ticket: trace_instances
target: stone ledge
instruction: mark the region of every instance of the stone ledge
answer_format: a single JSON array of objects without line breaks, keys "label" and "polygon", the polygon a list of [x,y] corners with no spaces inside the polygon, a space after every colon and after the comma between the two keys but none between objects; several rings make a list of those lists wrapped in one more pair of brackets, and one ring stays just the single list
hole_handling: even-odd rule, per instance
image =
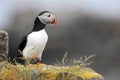
[{"label": "stone ledge", "polygon": [[[38,69],[36,68],[36,64],[30,64],[25,67],[26,66],[20,65],[16,65],[16,66],[6,62],[4,62],[0,63],[1,64],[2,64],[0,72],[0,80],[104,80],[104,78],[102,77],[103,76],[97,73],[93,70],[92,69],[87,67],[73,66],[59,67],[51,65],[40,64],[38,67]],[[3,65],[4,63],[4,67]]]},{"label": "stone ledge", "polygon": [[1,54],[0,58],[0,62],[6,60],[5,56],[9,55],[8,54],[8,41],[9,37],[8,39],[8,33],[5,31],[0,30],[0,56]]}]

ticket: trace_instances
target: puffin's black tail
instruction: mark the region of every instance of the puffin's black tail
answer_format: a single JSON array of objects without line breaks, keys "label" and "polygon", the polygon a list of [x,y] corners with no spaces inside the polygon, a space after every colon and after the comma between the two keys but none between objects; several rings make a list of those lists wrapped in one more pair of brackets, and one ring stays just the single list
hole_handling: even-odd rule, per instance
[{"label": "puffin's black tail", "polygon": [[17,56],[13,59],[12,63],[13,61],[13,64],[18,64],[16,63],[20,64],[25,65],[25,60],[23,56],[21,51],[19,50],[18,49]]}]

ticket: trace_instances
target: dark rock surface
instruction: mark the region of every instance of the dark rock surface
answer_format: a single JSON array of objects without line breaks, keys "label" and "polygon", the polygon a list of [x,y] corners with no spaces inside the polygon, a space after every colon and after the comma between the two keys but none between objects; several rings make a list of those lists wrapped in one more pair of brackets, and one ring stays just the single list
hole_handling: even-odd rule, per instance
[{"label": "dark rock surface", "polygon": [[0,62],[4,60],[6,60],[6,58],[8,54],[8,33],[5,31],[0,30]]}]

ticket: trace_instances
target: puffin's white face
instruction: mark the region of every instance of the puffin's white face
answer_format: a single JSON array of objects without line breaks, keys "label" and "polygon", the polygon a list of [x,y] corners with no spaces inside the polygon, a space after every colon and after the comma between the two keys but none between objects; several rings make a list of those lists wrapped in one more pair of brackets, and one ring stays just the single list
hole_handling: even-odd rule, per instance
[{"label": "puffin's white face", "polygon": [[47,23],[54,24],[58,24],[58,20],[57,19],[52,13],[47,12],[43,14],[38,16],[39,20],[44,24],[49,24]]}]

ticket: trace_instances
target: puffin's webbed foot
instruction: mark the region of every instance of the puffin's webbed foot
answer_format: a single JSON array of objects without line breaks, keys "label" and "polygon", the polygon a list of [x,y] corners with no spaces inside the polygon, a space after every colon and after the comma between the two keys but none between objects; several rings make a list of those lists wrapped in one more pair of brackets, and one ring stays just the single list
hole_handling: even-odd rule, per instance
[{"label": "puffin's webbed foot", "polygon": [[32,64],[36,64],[37,65],[37,69],[38,69],[40,62],[40,60],[36,58],[33,59],[29,62]]}]

